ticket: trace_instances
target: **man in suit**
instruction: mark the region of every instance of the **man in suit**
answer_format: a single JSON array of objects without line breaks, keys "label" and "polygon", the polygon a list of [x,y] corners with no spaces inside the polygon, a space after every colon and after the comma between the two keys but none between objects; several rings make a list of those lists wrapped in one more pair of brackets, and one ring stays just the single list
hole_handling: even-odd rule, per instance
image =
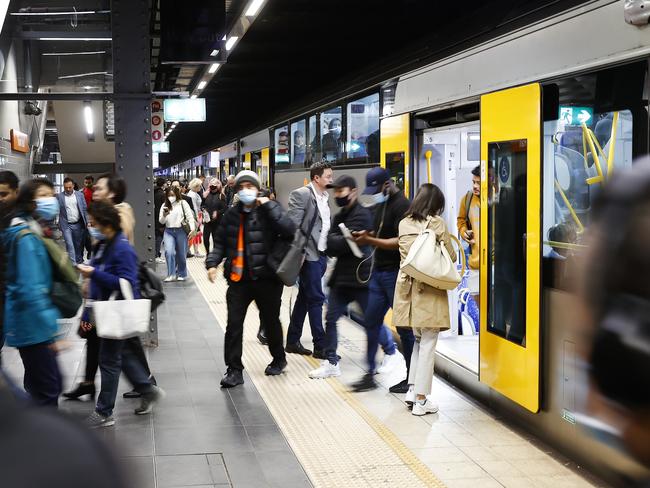
[{"label": "man in suit", "polygon": [[322,278],[326,270],[327,260],[325,253],[327,246],[327,238],[331,223],[327,189],[333,180],[333,170],[327,162],[311,164],[310,171],[311,183],[290,193],[288,215],[303,232],[309,236],[306,248],[306,257],[299,276],[299,291],[292,313],[288,330],[286,352],[308,355],[313,353],[301,345],[300,340],[305,317],[308,313],[312,334],[315,358],[325,359],[325,334],[322,321],[322,308],[325,298],[322,288]]},{"label": "man in suit", "polygon": [[59,202],[60,211],[59,216],[59,226],[66,244],[67,251],[72,261],[77,264],[81,264],[83,261],[84,244],[87,230],[87,222],[86,203],[83,193],[74,190],[74,181],[70,178],[65,178],[64,183],[64,191],[57,195]]}]

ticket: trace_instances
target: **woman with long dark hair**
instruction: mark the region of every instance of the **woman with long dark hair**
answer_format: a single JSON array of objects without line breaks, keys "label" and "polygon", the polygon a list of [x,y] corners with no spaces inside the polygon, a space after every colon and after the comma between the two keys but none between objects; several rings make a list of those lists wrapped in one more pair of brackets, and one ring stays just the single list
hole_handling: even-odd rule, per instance
[{"label": "woman with long dark hair", "polygon": [[[450,329],[450,322],[447,291],[438,289],[414,279],[400,271],[397,279],[393,310],[393,321],[400,326],[412,326],[416,339],[412,354],[408,381],[409,387],[406,397],[406,402],[413,405],[412,414],[417,416],[438,412],[438,406],[429,399],[433,380],[435,351],[439,332]],[[399,225],[399,249],[402,263],[407,256],[411,246],[419,234],[426,229],[433,230],[439,241],[443,242],[453,261],[457,259],[444,219],[440,216],[444,210],[445,198],[440,188],[432,184],[423,184],[419,189],[410,207]]]}]

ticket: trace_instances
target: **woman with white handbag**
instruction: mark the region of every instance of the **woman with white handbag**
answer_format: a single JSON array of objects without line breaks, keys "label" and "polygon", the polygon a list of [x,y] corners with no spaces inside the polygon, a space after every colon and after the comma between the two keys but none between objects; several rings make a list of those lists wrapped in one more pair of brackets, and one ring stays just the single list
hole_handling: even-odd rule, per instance
[{"label": "woman with white handbag", "polygon": [[[79,270],[85,279],[89,279],[89,299],[93,300],[94,318],[89,317],[89,306],[84,312],[81,320],[95,323],[100,341],[99,364],[101,375],[101,388],[94,413],[87,418],[86,423],[91,427],[103,427],[114,425],[115,421],[112,415],[117,393],[120,374],[122,370],[142,397],[141,406],[134,411],[138,415],[151,413],[154,404],[165,395],[161,388],[153,385],[145,368],[129,348],[123,347],[127,339],[142,331],[140,324],[148,324],[148,300],[139,300],[138,261],[136,253],[122,232],[119,213],[112,204],[104,201],[95,201],[88,207],[89,231],[96,244],[90,265],[78,265]],[[116,300],[117,306],[109,307]],[[129,333],[129,327],[134,329]]]},{"label": "woman with white handbag", "polygon": [[435,184],[423,184],[419,189],[405,217],[399,224],[399,247],[401,258],[401,263],[395,291],[393,320],[394,324],[404,327],[412,326],[416,339],[411,359],[411,366],[408,379],[409,389],[406,395],[406,403],[413,405],[412,414],[418,416],[437,412],[439,407],[427,397],[431,392],[434,369],[434,357],[439,332],[450,328],[450,320],[447,296],[447,290],[453,288],[453,283],[458,273],[455,268],[456,253],[451,245],[451,237],[444,221],[440,215],[444,210],[445,200],[443,193]]}]

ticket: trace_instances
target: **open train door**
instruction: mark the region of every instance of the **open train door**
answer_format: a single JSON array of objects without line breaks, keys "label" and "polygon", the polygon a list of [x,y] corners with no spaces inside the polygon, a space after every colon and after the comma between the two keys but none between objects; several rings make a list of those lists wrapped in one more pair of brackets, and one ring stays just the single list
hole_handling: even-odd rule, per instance
[{"label": "open train door", "polygon": [[541,183],[541,88],[539,84],[532,84],[481,96],[481,207],[480,246],[481,250],[480,289],[480,381],[532,412],[538,412],[540,403],[540,309]]}]

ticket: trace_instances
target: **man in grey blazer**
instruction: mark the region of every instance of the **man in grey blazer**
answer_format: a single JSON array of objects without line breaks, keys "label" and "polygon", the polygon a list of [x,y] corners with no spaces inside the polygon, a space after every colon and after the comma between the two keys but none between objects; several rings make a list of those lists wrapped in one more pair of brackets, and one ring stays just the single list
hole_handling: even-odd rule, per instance
[{"label": "man in grey blazer", "polygon": [[313,164],[310,168],[311,184],[292,191],[289,197],[288,215],[309,237],[306,250],[306,258],[299,275],[299,290],[291,316],[287,337],[286,352],[307,355],[313,354],[300,343],[304,321],[308,314],[313,338],[314,358],[325,359],[325,335],[322,320],[322,308],[325,298],[322,288],[322,278],[326,270],[327,260],[325,253],[327,245],[327,237],[331,223],[327,189],[333,180],[333,170],[327,162]]},{"label": "man in grey blazer", "polygon": [[85,199],[83,193],[74,190],[74,181],[70,178],[65,178],[64,183],[64,191],[57,195],[59,202],[60,211],[59,216],[59,226],[64,238],[68,254],[73,263],[80,264],[83,262],[84,245],[87,229],[87,209]]}]

